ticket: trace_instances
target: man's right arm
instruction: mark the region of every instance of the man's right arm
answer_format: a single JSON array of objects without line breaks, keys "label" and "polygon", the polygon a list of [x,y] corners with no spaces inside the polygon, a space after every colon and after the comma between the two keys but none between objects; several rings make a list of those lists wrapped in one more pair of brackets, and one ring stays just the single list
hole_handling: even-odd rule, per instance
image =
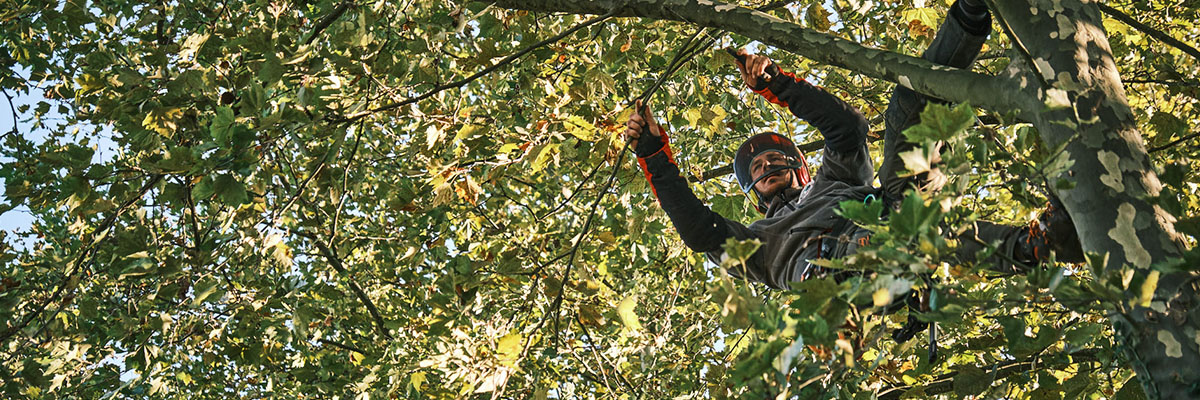
[{"label": "man's right arm", "polygon": [[675,161],[666,133],[660,129],[659,136],[642,137],[635,148],[638,158],[638,163],[650,184],[652,191],[667,214],[686,245],[694,251],[703,252],[719,250],[727,238],[736,236],[728,226],[731,222],[713,211],[697,198],[688,186]]}]

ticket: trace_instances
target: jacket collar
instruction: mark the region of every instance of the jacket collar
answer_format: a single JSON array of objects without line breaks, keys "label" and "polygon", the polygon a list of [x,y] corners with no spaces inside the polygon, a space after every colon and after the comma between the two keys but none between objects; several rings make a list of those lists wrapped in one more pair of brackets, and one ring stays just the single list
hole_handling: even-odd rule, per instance
[{"label": "jacket collar", "polygon": [[767,218],[773,217],[782,211],[787,212],[793,211],[795,207],[794,203],[802,201],[807,195],[813,185],[811,183],[800,188],[788,188],[771,200],[770,205],[766,213]]}]

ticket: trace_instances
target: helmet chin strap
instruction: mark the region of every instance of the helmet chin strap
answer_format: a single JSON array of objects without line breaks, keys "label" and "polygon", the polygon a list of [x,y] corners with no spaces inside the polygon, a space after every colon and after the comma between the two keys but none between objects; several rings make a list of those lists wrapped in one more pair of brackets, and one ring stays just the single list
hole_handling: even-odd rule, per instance
[{"label": "helmet chin strap", "polygon": [[[802,164],[794,162],[790,162],[786,164],[774,166],[770,168],[753,181],[749,186],[750,189],[755,191],[758,194],[759,202],[765,210],[768,204],[764,204],[765,196],[754,188],[759,182],[771,176],[778,171],[787,170],[791,169],[793,173],[788,175],[789,177],[789,186],[795,184],[796,175],[798,170],[804,166]],[[779,197],[785,191],[781,190],[770,197]]]}]

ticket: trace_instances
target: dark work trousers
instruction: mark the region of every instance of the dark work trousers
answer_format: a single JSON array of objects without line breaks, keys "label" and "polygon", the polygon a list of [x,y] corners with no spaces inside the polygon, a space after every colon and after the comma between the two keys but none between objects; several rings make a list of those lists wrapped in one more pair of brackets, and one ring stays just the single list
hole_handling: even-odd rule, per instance
[{"label": "dark work trousers", "polygon": [[[879,172],[885,204],[895,208],[904,197],[907,190],[911,188],[926,194],[938,191],[946,184],[947,178],[937,167],[938,158],[936,148],[931,170],[914,176],[903,177],[899,175],[907,170],[899,154],[915,149],[918,145],[907,141],[902,132],[920,121],[920,113],[931,99],[899,84],[894,90],[885,113],[884,156]],[[997,252],[987,260],[993,264],[993,269],[1003,272],[1016,272],[1024,270],[1036,261],[1032,254],[1020,254],[1029,252],[1026,246],[1021,245],[1028,233],[1026,227],[1002,225],[979,220],[972,228],[957,236],[958,244],[956,255],[963,262],[975,260],[978,252],[997,245]],[[967,19],[957,8],[956,4],[938,31],[935,38],[922,56],[927,61],[957,68],[970,68],[990,32],[990,16],[974,23],[963,23]]]}]

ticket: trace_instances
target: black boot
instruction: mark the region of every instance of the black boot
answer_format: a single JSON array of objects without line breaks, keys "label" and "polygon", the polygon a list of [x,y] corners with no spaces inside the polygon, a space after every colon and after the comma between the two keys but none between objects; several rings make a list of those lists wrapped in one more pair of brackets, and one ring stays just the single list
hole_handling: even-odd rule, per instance
[{"label": "black boot", "polygon": [[1045,210],[1039,218],[1031,222],[1028,228],[1021,234],[1020,253],[1034,263],[1039,263],[1049,258],[1051,251],[1056,255],[1056,260],[1062,262],[1078,263],[1085,261],[1080,242],[1072,220],[1065,208],[1057,197],[1052,194],[1048,196],[1049,202]]}]

